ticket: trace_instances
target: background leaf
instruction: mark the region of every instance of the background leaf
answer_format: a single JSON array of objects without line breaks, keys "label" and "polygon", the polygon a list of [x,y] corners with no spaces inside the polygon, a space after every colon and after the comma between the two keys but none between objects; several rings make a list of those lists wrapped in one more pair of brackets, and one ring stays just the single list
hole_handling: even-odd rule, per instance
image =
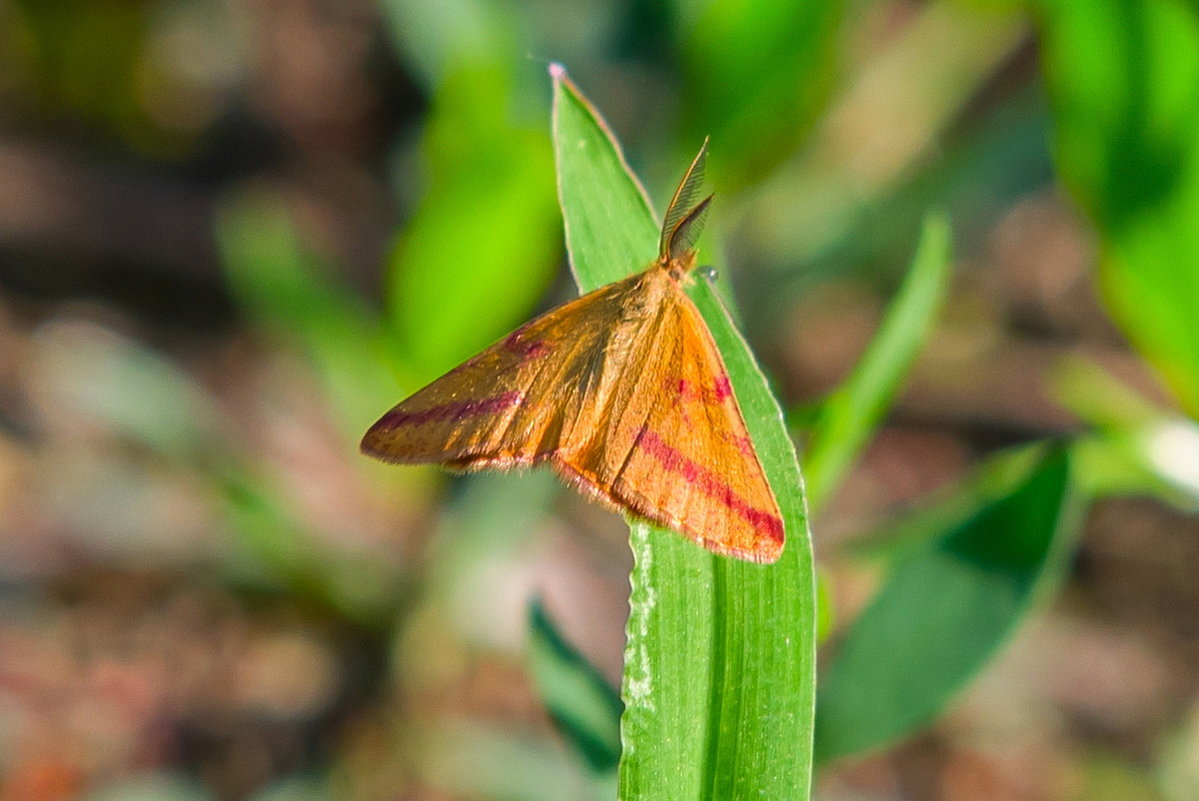
[{"label": "background leaf", "polygon": [[[800,473],[777,407],[747,349],[709,284],[697,279],[692,294],[721,349],[748,426],[783,512],[788,538],[784,554],[775,565],[761,566],[714,556],[673,533],[638,521],[630,524],[634,556],[623,691],[626,709],[622,722],[623,753],[620,771],[620,797],[626,801],[657,799],[801,799],[809,794],[814,656],[814,584]],[[648,266],[656,253],[657,227],[643,194],[603,122],[561,70],[554,67],[554,134],[568,247],[581,289],[589,290]]]},{"label": "background leaf", "polygon": [[583,758],[596,776],[611,780],[614,790],[616,769],[620,756],[619,719],[623,708],[618,694],[591,663],[558,632],[539,598],[529,604],[529,651],[532,670],[539,691],[549,713],[561,732]]},{"label": "background leaf", "polygon": [[1056,153],[1060,176],[1099,230],[1101,288],[1112,314],[1132,341],[1165,378],[1190,416],[1199,416],[1199,327],[1195,324],[1199,298],[1199,146],[1199,20],[1191,9],[1171,0],[1099,0],[1082,4],[1063,0],[1041,0],[1034,5],[1042,40],[1042,56],[1055,117]]},{"label": "background leaf", "polygon": [[917,545],[895,559],[883,585],[846,634],[819,688],[816,750],[820,762],[876,748],[905,736],[930,721],[983,665],[1025,616],[1037,585],[1063,567],[1078,521],[1072,506],[1067,449],[1053,446],[1012,493],[982,508],[963,522],[945,529],[936,539]]},{"label": "background leaf", "polygon": [[841,480],[880,422],[929,333],[945,294],[951,261],[951,235],[947,219],[939,215],[930,215],[925,219],[919,245],[909,273],[869,348],[858,362],[851,376],[822,404],[804,452],[804,470],[810,507],[817,510]]}]

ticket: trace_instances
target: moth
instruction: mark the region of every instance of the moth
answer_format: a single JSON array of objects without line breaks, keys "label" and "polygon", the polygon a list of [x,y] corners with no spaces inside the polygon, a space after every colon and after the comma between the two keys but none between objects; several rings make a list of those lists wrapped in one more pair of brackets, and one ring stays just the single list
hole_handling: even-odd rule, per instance
[{"label": "moth", "polygon": [[392,408],[365,433],[362,452],[393,464],[437,463],[454,470],[506,469],[546,464],[586,495],[617,510],[672,529],[713,552],[761,563],[775,562],[784,547],[784,528],[779,508],[750,439],[724,363],[703,318],[684,290],[696,265],[695,243],[712,201],[711,194],[696,203],[707,155],[706,140],[674,193],[663,222],[657,258],[641,273],[596,289],[529,322]]}]

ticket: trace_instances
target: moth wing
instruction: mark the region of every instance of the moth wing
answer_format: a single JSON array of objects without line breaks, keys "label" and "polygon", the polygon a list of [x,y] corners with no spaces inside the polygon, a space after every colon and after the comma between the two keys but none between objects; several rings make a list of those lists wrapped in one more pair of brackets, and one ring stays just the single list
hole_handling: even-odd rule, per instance
[{"label": "moth wing", "polygon": [[754,449],[719,352],[697,308],[679,287],[673,285],[665,297],[657,323],[640,338],[645,355],[627,360],[626,368],[634,372],[619,383],[632,389],[627,399],[615,405],[599,439],[576,449],[565,448],[561,471],[591,486],[613,503],[653,522],[676,530],[714,552],[759,562],[775,562],[783,549],[784,531],[780,511]]},{"label": "moth wing", "polygon": [[586,381],[580,380],[597,354],[602,352],[620,314],[622,296],[629,291],[635,277],[607,285],[552,310],[520,328],[398,404],[375,423],[363,437],[362,452],[393,463],[440,463],[463,469],[528,465],[556,449],[565,432],[573,426],[585,401]]}]

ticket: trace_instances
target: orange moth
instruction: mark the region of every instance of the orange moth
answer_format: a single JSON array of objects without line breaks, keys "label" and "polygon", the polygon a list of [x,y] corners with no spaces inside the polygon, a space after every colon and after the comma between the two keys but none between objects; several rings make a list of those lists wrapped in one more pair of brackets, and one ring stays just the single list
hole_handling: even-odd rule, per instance
[{"label": "orange moth", "polygon": [[617,509],[677,531],[715,553],[763,563],[776,561],[783,547],[784,529],[780,512],[752,444],[720,353],[701,315],[683,288],[696,264],[694,245],[713,196],[693,204],[701,183],[707,148],[706,141],[672,197],[661,231],[658,257],[645,271],[594,290],[535,319],[398,404],[370,428],[362,442],[362,452],[391,463],[438,463],[456,470],[501,469],[546,464],[587,495]]}]

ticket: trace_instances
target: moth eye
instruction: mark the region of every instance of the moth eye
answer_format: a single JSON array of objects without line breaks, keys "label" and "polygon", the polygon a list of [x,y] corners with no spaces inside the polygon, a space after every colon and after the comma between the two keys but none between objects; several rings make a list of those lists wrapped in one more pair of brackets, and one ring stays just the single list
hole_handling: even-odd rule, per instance
[{"label": "moth eye", "polygon": [[697,268],[697,272],[705,278],[709,283],[715,283],[719,276],[717,269],[712,265],[704,265]]}]

